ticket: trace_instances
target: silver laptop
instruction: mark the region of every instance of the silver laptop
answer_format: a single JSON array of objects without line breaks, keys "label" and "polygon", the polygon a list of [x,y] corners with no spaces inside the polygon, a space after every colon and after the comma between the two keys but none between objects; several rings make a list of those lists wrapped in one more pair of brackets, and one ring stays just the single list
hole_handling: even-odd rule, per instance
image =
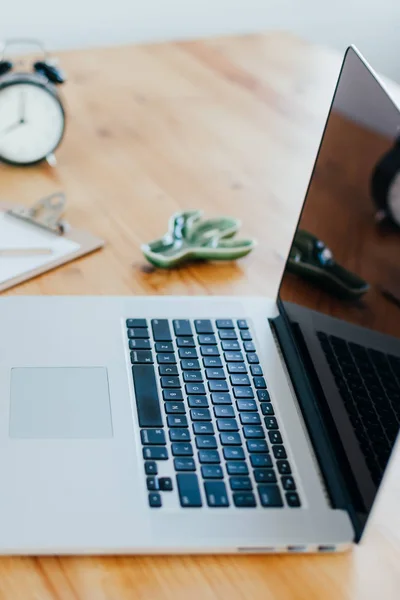
[{"label": "silver laptop", "polygon": [[301,216],[277,298],[193,297],[9,297],[0,299],[0,447],[0,553],[101,553],[320,552],[345,550],[361,537],[395,445],[400,423],[400,236],[390,219],[390,206],[379,205],[387,223],[375,223],[376,203],[388,187],[386,159],[393,150],[400,123],[400,112],[354,48],[347,52]]}]

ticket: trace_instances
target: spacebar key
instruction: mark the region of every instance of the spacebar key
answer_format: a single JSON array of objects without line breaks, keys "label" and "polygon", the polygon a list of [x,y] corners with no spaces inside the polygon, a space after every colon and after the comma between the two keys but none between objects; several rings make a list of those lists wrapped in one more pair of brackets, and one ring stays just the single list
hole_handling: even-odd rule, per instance
[{"label": "spacebar key", "polygon": [[132,365],[132,371],[134,383],[138,417],[140,427],[163,427],[155,375],[154,366],[147,364]]},{"label": "spacebar key", "polygon": [[201,507],[202,503],[199,486],[198,479],[196,474],[183,473],[176,475],[178,488],[179,493],[180,503],[182,507]]}]

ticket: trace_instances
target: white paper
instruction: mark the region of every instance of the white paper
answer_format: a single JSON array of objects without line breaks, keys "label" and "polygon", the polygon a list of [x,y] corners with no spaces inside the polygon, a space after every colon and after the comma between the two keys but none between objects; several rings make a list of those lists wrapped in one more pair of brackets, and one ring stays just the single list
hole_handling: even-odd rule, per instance
[{"label": "white paper", "polygon": [[0,250],[9,249],[19,249],[44,248],[52,250],[52,254],[31,256],[0,256],[0,284],[38,268],[61,258],[76,251],[80,248],[79,244],[11,216],[3,212],[0,212]]}]

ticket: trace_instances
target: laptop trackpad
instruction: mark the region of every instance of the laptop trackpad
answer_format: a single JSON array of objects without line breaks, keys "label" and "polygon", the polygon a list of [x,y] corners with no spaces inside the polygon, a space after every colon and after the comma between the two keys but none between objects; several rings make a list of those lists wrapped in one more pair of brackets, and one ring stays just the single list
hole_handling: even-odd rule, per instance
[{"label": "laptop trackpad", "polygon": [[53,439],[62,438],[104,438],[113,436],[107,369],[101,367],[69,368],[12,368],[11,373],[11,396],[9,433],[12,438],[36,439],[43,438]]}]

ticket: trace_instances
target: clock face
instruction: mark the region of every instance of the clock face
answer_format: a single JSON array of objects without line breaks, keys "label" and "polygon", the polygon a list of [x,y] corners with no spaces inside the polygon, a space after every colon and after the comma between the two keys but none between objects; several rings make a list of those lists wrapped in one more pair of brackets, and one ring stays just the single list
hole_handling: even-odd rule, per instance
[{"label": "clock face", "polygon": [[45,87],[32,83],[15,82],[0,89],[0,158],[8,162],[18,164],[28,164],[38,162],[54,151],[63,136],[64,126],[64,113],[60,102],[56,96]]}]

